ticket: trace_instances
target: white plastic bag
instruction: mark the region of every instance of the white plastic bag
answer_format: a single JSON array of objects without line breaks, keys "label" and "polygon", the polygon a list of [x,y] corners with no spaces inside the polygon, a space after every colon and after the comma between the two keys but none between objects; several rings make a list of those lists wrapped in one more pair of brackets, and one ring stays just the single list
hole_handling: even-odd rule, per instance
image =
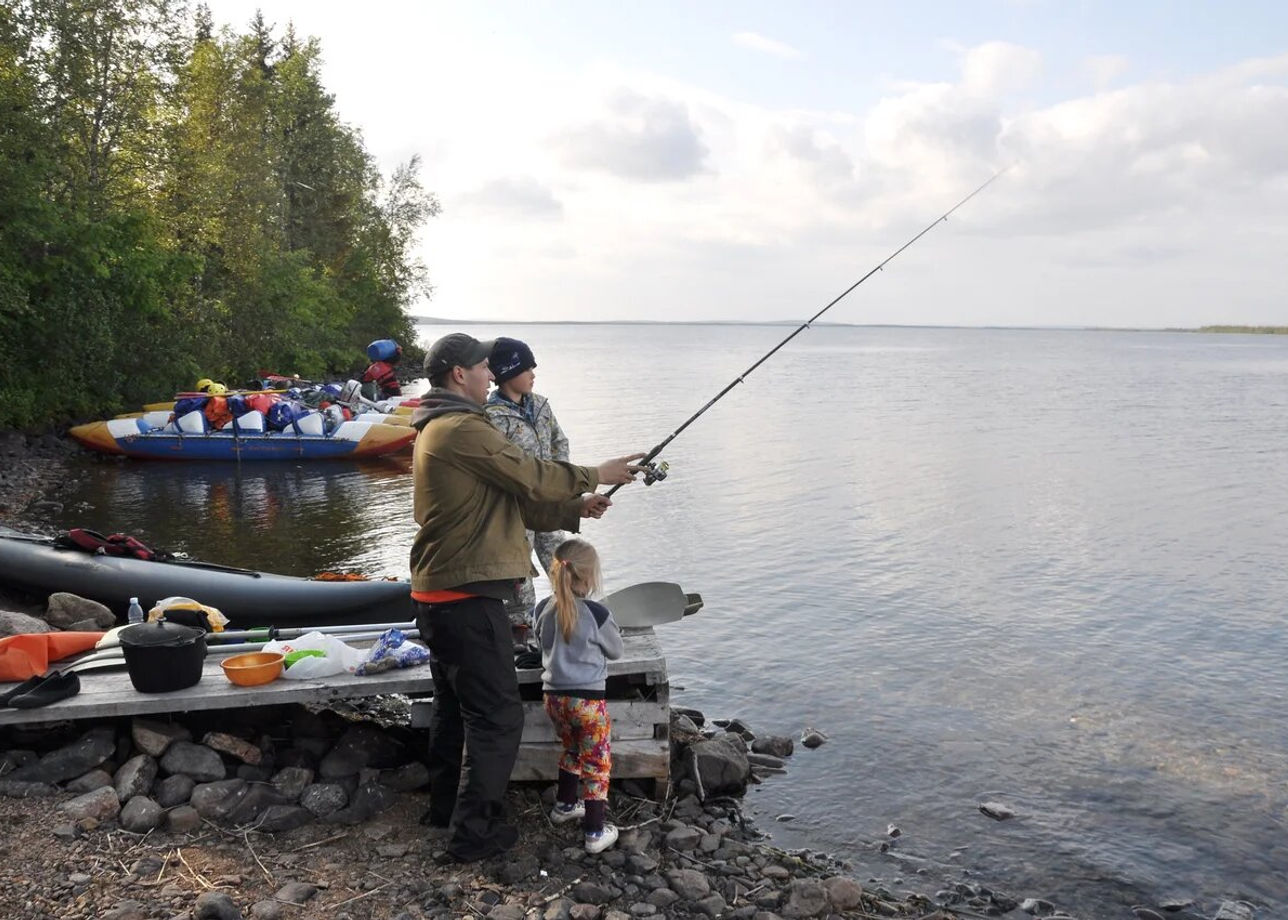
[{"label": "white plastic bag", "polygon": [[342,673],[353,673],[366,657],[362,650],[354,649],[333,636],[314,631],[295,639],[283,640],[272,640],[264,644],[264,651],[277,652],[287,656],[292,652],[306,650],[323,651],[323,656],[303,656],[287,667],[282,674],[283,679],[307,679],[331,676]]}]

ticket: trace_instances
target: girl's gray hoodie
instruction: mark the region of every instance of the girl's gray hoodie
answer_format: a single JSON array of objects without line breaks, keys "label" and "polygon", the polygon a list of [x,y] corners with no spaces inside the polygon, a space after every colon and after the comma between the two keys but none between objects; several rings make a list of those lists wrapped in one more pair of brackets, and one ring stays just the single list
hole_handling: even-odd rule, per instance
[{"label": "girl's gray hoodie", "polygon": [[535,632],[542,651],[543,673],[543,691],[551,693],[589,699],[605,698],[606,661],[619,659],[623,653],[623,643],[619,629],[607,607],[595,601],[577,599],[578,616],[570,639],[566,641],[558,626],[557,609],[552,596],[537,604]]}]

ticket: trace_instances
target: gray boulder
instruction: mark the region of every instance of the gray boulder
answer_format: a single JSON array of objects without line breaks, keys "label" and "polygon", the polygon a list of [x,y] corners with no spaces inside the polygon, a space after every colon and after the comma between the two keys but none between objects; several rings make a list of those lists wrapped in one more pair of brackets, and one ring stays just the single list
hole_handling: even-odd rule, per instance
[{"label": "gray boulder", "polygon": [[27,634],[41,634],[53,631],[52,627],[45,621],[26,614],[14,611],[0,610],[0,637]]},{"label": "gray boulder", "polygon": [[0,779],[0,796],[14,798],[48,797],[57,794],[59,790],[54,785],[33,781]]},{"label": "gray boulder", "polygon": [[49,753],[37,761],[19,768],[9,775],[9,780],[29,780],[48,783],[64,782],[81,776],[102,764],[116,751],[115,731],[109,726],[98,726],[87,732],[71,744]]},{"label": "gray boulder", "polygon": [[309,786],[300,797],[300,804],[318,817],[325,817],[334,813],[345,807],[348,803],[348,794],[341,785],[330,783],[319,783]]},{"label": "gray boulder", "polygon": [[138,833],[145,833],[161,826],[166,816],[165,812],[158,803],[144,795],[137,795],[127,801],[125,805],[121,810],[119,820],[123,829]]},{"label": "gray boulder", "polygon": [[222,892],[211,891],[201,894],[197,899],[194,912],[195,920],[242,920],[242,914],[230,896]]},{"label": "gray boulder", "polygon": [[80,820],[86,818],[93,818],[101,821],[113,818],[120,812],[121,805],[114,788],[109,785],[81,795],[58,806],[73,820]]},{"label": "gray boulder", "polygon": [[189,803],[202,817],[219,822],[225,821],[228,815],[236,808],[247,793],[249,786],[244,780],[235,778],[200,784],[194,787]]},{"label": "gray boulder", "polygon": [[690,746],[694,771],[703,799],[725,794],[743,795],[752,771],[745,750],[745,746],[739,735],[727,733],[711,739],[697,742]]},{"label": "gray boulder", "polygon": [[131,724],[131,735],[135,745],[139,750],[154,757],[161,757],[172,743],[179,740],[191,741],[191,734],[187,728],[173,723],[165,723],[136,717]]},{"label": "gray boulder", "polygon": [[795,879],[789,884],[787,901],[781,912],[785,918],[804,918],[817,916],[825,911],[828,905],[827,887],[819,880],[814,878]]},{"label": "gray boulder", "polygon": [[149,754],[139,754],[127,761],[115,774],[114,783],[119,799],[125,803],[138,796],[145,796],[150,792],[158,772],[157,762]]},{"label": "gray boulder", "polygon": [[154,796],[159,805],[167,809],[189,802],[196,783],[192,778],[183,774],[175,774],[165,778],[157,783]]},{"label": "gray boulder", "polygon": [[49,625],[60,630],[68,629],[72,625],[88,620],[97,624],[98,629],[107,630],[116,625],[116,619],[112,611],[103,604],[66,592],[58,592],[49,596],[45,618]]},{"label": "gray boulder", "polygon": [[202,818],[195,808],[189,805],[181,805],[166,811],[165,820],[167,830],[172,833],[179,834],[189,833],[200,827],[202,823]]},{"label": "gray boulder", "polygon": [[166,750],[160,761],[161,768],[168,774],[184,774],[192,777],[195,781],[208,783],[225,779],[226,770],[222,760],[216,752],[207,747],[187,741],[175,741]]}]

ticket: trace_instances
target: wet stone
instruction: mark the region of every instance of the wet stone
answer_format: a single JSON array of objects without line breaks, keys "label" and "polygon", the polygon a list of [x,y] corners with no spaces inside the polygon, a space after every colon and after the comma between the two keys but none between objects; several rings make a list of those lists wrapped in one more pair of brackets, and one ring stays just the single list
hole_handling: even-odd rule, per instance
[{"label": "wet stone", "polygon": [[180,740],[189,741],[192,736],[188,729],[174,723],[166,723],[136,717],[131,724],[131,737],[136,747],[141,751],[159,758],[173,742]]},{"label": "wet stone", "polygon": [[10,781],[27,780],[53,784],[67,781],[83,775],[99,766],[115,753],[116,745],[115,731],[109,726],[99,726],[87,732],[74,742],[16,770],[7,777]]},{"label": "wet stone", "polygon": [[120,803],[114,787],[106,786],[60,804],[60,808],[73,820],[78,820],[90,818],[100,821],[113,818],[120,812]]},{"label": "wet stone", "polygon": [[161,807],[169,809],[189,801],[196,784],[192,778],[183,774],[175,774],[161,780],[156,786],[154,793],[154,798]]},{"label": "wet stone", "polygon": [[348,795],[341,785],[330,783],[318,783],[307,788],[301,796],[300,804],[319,817],[323,817],[333,814],[346,806],[348,802]]},{"label": "wet stone", "polygon": [[165,812],[156,802],[144,795],[136,795],[128,800],[120,813],[119,820],[121,825],[124,829],[137,833],[145,833],[160,827],[165,819]]},{"label": "wet stone", "polygon": [[289,882],[277,891],[275,895],[276,899],[294,904],[304,904],[315,896],[318,890],[315,886],[301,882]]},{"label": "wet stone", "polygon": [[784,758],[792,755],[794,750],[794,742],[790,737],[770,735],[757,738],[750,746],[753,753],[773,756],[779,758]]},{"label": "wet stone", "polygon": [[178,740],[172,743],[161,758],[160,765],[167,774],[186,774],[199,783],[207,783],[223,780],[226,775],[226,770],[219,754],[207,747],[187,741]]},{"label": "wet stone", "polygon": [[119,800],[127,802],[137,796],[147,795],[150,791],[158,773],[158,766],[156,760],[148,754],[139,754],[126,761],[117,771],[114,777],[114,784]]},{"label": "wet stone", "polygon": [[272,900],[265,900],[257,902],[252,906],[250,911],[251,915],[254,920],[280,920],[284,915],[284,906]]},{"label": "wet stone", "polygon": [[59,790],[55,786],[45,783],[33,781],[11,780],[0,780],[0,796],[14,798],[50,797],[57,794]]},{"label": "wet stone", "polygon": [[272,777],[271,782],[280,792],[294,800],[298,800],[306,788],[314,781],[314,770],[299,766],[289,766],[280,770]]},{"label": "wet stone", "polygon": [[195,920],[242,920],[242,914],[230,896],[222,892],[206,892],[197,897],[194,913]]},{"label": "wet stone", "polygon": [[190,832],[200,827],[202,822],[201,816],[196,809],[189,805],[180,805],[169,810],[165,817],[167,829],[172,833],[181,834]]}]

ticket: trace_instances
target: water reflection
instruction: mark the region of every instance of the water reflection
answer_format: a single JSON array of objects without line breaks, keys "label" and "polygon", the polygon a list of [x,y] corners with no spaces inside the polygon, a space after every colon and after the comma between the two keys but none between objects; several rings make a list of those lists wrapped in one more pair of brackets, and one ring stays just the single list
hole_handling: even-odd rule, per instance
[{"label": "water reflection", "polygon": [[397,568],[398,552],[388,541],[402,539],[411,508],[410,455],[348,462],[230,464],[210,463],[85,462],[79,472],[80,482],[70,495],[58,524],[134,534],[155,548],[226,564],[295,575],[308,575],[327,569],[406,577],[406,568]]}]

